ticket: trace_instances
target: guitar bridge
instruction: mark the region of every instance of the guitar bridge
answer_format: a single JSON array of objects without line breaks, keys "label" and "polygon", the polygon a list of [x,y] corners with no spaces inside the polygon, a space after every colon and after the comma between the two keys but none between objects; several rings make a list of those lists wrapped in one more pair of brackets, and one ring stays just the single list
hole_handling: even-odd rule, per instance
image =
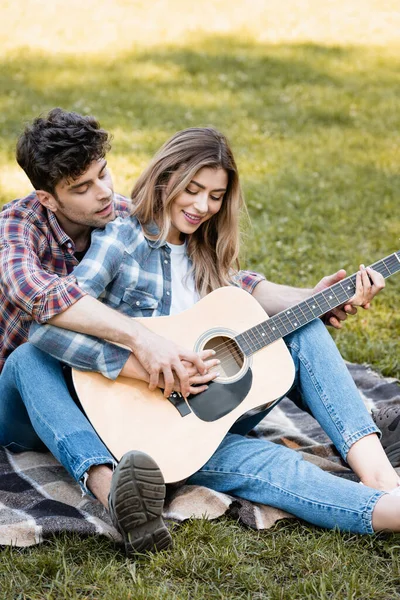
[{"label": "guitar bridge", "polygon": [[178,411],[182,417],[186,416],[191,413],[191,411],[181,393],[177,392],[173,391],[168,398],[168,400]]}]

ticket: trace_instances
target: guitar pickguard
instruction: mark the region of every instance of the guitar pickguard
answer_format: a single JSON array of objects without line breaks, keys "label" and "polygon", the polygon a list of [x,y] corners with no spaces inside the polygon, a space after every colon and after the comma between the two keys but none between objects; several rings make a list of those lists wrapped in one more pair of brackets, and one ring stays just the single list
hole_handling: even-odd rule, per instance
[{"label": "guitar pickguard", "polygon": [[242,378],[232,383],[226,383],[210,382],[208,389],[198,395],[189,396],[187,401],[191,409],[196,416],[203,421],[208,422],[215,421],[226,415],[239,406],[251,389],[253,377],[251,369],[248,369]]},{"label": "guitar pickguard", "polygon": [[180,393],[174,392],[168,397],[168,401],[177,409],[179,413],[182,417],[186,416],[191,413],[191,412],[183,397]]}]

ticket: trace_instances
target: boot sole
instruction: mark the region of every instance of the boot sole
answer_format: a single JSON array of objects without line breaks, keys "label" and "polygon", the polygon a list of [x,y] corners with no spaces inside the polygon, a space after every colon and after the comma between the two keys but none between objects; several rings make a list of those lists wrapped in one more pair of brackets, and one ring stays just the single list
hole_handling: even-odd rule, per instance
[{"label": "boot sole", "polygon": [[123,456],[115,471],[112,481],[110,496],[113,511],[124,539],[125,549],[128,556],[148,551],[163,550],[172,544],[171,536],[163,521],[162,516],[166,490],[164,480],[161,471],[153,459],[146,454],[136,451],[132,451]]}]

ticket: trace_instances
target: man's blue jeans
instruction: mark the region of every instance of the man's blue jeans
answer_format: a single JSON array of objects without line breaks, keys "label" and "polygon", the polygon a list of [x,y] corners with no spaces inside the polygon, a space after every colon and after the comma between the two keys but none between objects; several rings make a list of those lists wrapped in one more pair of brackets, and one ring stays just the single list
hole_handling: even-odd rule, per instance
[{"label": "man's blue jeans", "polygon": [[81,485],[83,489],[87,491],[85,484],[86,474],[91,466],[99,464],[109,464],[115,466],[116,462],[102,442],[88,420],[72,398],[65,381],[61,363],[29,343],[25,343],[15,350],[7,359],[0,377],[0,444],[14,452],[20,452],[28,450],[41,451],[49,449],[56,458]]},{"label": "man's blue jeans", "polygon": [[[229,433],[206,465],[190,478],[188,483],[201,485],[259,503],[281,508],[316,525],[362,533],[372,533],[372,512],[377,501],[383,493],[324,472],[292,450],[266,441],[243,437],[266,413],[243,420],[237,425],[234,433]],[[43,442],[80,484],[91,465],[98,464],[115,464],[113,459],[69,394],[58,362],[29,344],[25,344],[10,354],[0,378],[0,443],[14,451],[43,449]],[[334,343],[321,321],[316,320],[286,338],[296,369],[296,385],[289,395],[294,401],[313,414],[345,459],[352,444],[366,435],[378,432]]]}]

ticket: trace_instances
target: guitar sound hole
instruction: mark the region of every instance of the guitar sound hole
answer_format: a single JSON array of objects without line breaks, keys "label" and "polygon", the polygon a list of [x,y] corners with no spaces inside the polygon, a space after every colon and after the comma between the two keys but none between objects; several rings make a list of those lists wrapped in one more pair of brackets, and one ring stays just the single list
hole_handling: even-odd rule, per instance
[{"label": "guitar sound hole", "polygon": [[222,363],[217,367],[222,377],[230,378],[235,376],[242,368],[244,361],[243,354],[234,339],[222,335],[209,339],[204,346],[204,349],[214,349],[216,352],[215,358],[219,359]]}]

